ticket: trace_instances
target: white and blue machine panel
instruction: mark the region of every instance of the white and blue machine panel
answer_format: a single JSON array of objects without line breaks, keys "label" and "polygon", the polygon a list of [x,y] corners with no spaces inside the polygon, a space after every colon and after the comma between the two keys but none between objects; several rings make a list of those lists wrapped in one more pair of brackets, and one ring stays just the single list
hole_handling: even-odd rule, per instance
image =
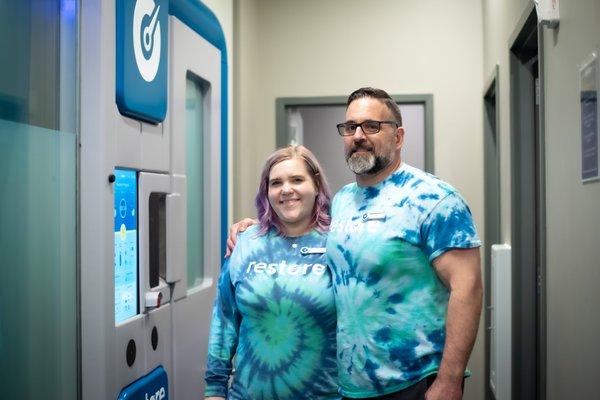
[{"label": "white and blue machine panel", "polygon": [[116,0],[116,103],[121,114],[137,119],[157,124],[165,119],[167,109],[168,45],[168,26],[169,4],[168,0]]},{"label": "white and blue machine panel", "polygon": [[[216,16],[199,0],[92,0],[82,3],[81,32],[81,124],[82,128],[81,175],[82,221],[81,225],[82,345],[82,397],[88,399],[193,399],[202,393],[208,331],[215,286],[225,245],[228,205],[227,55],[224,35]],[[201,279],[187,283],[187,207],[199,207],[188,202],[187,130],[192,124],[186,121],[186,83],[190,75],[203,81],[201,129],[190,131],[202,136],[201,161],[202,222],[197,222],[202,230],[203,252],[196,266],[202,267]],[[159,259],[159,285],[152,284],[157,268],[148,265]],[[165,199],[162,206],[150,205],[150,197]],[[159,292],[162,302],[154,301]],[[153,250],[161,249],[158,258]]]}]

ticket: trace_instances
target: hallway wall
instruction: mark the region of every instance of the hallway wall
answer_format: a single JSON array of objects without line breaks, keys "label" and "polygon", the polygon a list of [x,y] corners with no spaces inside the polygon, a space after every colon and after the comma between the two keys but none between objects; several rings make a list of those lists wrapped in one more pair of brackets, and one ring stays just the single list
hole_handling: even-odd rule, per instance
[{"label": "hallway wall", "polygon": [[[279,97],[347,95],[361,86],[381,87],[391,94],[415,94],[432,93],[434,98],[435,173],[459,189],[471,207],[479,232],[483,236],[483,154],[481,98],[483,87],[483,69],[482,10],[480,0],[436,1],[410,0],[330,0],[326,1],[234,0],[234,37],[236,49],[235,93],[234,204],[234,219],[255,215],[253,200],[262,166],[267,155],[275,149],[275,99]],[[465,399],[480,400],[483,396],[484,379],[483,328],[480,324],[480,335],[469,364],[473,377],[468,379]],[[331,149],[331,157],[343,157],[341,139],[339,148]],[[333,126],[330,134],[337,135]]]},{"label": "hallway wall", "polygon": [[[596,337],[600,327],[600,314],[597,309],[600,299],[600,269],[597,252],[600,229],[600,182],[585,184],[581,183],[581,143],[579,97],[579,65],[591,51],[597,51],[600,44],[600,3],[596,0],[560,1],[560,27],[554,31],[544,27],[544,60],[546,160],[547,280],[547,400],[597,398],[597,383],[600,379],[600,370],[597,366],[600,344]],[[484,77],[490,76],[496,64],[500,65],[500,127],[502,207],[502,237],[506,242],[511,243],[510,201],[510,167],[509,60],[508,56],[509,38],[529,2],[525,0],[483,0],[484,28]]]}]

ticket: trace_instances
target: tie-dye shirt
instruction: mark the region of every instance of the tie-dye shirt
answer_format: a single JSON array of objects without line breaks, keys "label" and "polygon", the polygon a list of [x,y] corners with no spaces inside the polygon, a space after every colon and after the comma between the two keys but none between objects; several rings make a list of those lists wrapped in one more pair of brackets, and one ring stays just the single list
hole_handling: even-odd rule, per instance
[{"label": "tie-dye shirt", "polygon": [[[239,235],[235,249],[228,262],[223,265],[214,307],[210,333],[205,395],[247,400],[278,399],[339,399],[335,348],[336,316],[330,271],[327,267],[325,252],[325,236],[313,231],[300,237],[290,238],[278,236],[273,231],[258,237],[258,226],[254,226]],[[228,390],[230,374],[234,378]]]},{"label": "tie-dye shirt", "polygon": [[436,257],[453,248],[474,248],[481,244],[476,232],[469,209],[455,189],[433,176],[403,163],[400,168],[385,180],[374,186],[360,187],[355,183],[347,185],[338,192],[332,203],[332,222],[327,243],[327,255],[333,272],[335,297],[338,314],[338,362],[342,395],[349,397],[367,397],[399,391],[436,372],[441,361],[445,340],[445,322],[449,293],[438,277],[431,263]]}]

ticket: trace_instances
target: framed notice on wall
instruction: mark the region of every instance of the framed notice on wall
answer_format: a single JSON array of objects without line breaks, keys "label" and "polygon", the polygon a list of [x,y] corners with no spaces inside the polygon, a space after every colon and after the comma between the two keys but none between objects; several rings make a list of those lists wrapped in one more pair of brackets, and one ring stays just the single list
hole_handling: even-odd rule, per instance
[{"label": "framed notice on wall", "polygon": [[598,103],[597,99],[599,74],[597,53],[592,53],[586,62],[581,65],[580,72],[580,99],[581,121],[581,164],[582,168],[581,173],[582,182],[594,181],[599,179],[598,124]]}]

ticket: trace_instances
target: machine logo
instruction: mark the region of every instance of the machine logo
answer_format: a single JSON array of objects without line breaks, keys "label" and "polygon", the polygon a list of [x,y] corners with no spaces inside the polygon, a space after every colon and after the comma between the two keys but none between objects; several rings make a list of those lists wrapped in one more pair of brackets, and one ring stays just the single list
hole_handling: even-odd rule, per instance
[{"label": "machine logo", "polygon": [[169,40],[169,0],[116,0],[116,102],[120,113],[128,117],[156,124],[161,123],[165,119],[167,108],[167,91]]},{"label": "machine logo", "polygon": [[148,82],[153,81],[158,71],[160,63],[161,47],[161,27],[158,17],[161,6],[155,4],[153,0],[137,0],[133,15],[133,46],[136,64],[143,79]]},{"label": "machine logo", "polygon": [[155,392],[157,393],[155,393],[149,397],[148,398],[148,393],[145,394],[145,400],[161,400],[165,399],[166,395],[165,389],[166,388],[162,387],[160,389]]}]

